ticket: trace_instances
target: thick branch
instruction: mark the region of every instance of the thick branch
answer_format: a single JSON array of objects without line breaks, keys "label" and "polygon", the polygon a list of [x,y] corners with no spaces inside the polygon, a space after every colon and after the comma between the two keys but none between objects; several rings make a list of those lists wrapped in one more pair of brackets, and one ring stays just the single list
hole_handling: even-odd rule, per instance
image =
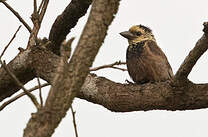
[{"label": "thick branch", "polygon": [[208,84],[194,84],[190,82],[184,87],[176,88],[171,86],[169,81],[161,83],[137,85],[133,85],[116,83],[105,78],[90,74],[87,78],[84,85],[83,85],[81,90],[78,95],[78,97],[103,106],[108,109],[112,111],[119,112],[142,111],[153,110],[157,109],[162,110],[188,110],[206,108],[208,107]]},{"label": "thick branch", "polygon": [[67,35],[70,31],[77,23],[79,18],[83,16],[87,11],[87,10],[90,5],[92,1],[93,0],[72,0],[71,2],[66,8],[61,15],[58,16],[55,21],[51,29],[49,36],[49,40],[53,42],[55,46],[51,47],[53,52],[58,55],[60,55],[60,48],[61,44],[66,37]]},{"label": "thick branch", "polygon": [[[43,79],[47,81],[51,84],[53,80],[56,73],[56,70],[58,66],[58,62],[60,61],[60,57],[56,55],[47,49],[42,45],[38,46],[36,46],[19,53],[12,61],[7,64],[8,67],[15,76],[19,79],[22,84],[25,84],[36,77],[38,75],[37,74]],[[4,69],[2,66],[0,69],[0,102],[6,98],[9,97],[15,93],[19,90],[20,90],[20,87],[15,83]]]},{"label": "thick branch", "polygon": [[[27,60],[28,56],[28,55],[30,51],[28,50],[16,56],[7,66],[10,70],[19,80],[22,84],[26,84],[28,81],[32,80],[35,76],[34,72],[33,71],[30,66],[31,66],[31,62]],[[0,69],[0,101],[1,101],[6,98],[17,92],[21,87],[20,88],[5,70],[2,66]]]},{"label": "thick branch", "polygon": [[200,38],[196,44],[196,45],[193,50],[191,50],[189,54],[184,61],[178,70],[174,78],[175,80],[186,79],[194,66],[198,60],[203,54],[203,53],[207,51],[208,45],[208,33],[207,31],[208,27],[207,23],[204,23],[204,35]]},{"label": "thick branch", "polygon": [[0,59],[0,64],[1,62],[2,66],[10,76],[16,83],[20,88],[21,86],[21,88],[24,92],[31,100],[38,110],[40,107],[40,106],[35,96],[29,92],[19,80],[9,69],[6,64],[5,61],[3,63]]},{"label": "thick branch", "polygon": [[58,72],[54,79],[53,84],[47,99],[46,104],[43,109],[34,114],[29,121],[25,130],[24,131],[24,137],[48,137],[52,135],[55,129],[59,124],[64,116],[65,116],[67,111],[71,106],[71,104],[76,94],[81,88],[87,75],[97,53],[99,49],[102,44],[107,33],[108,27],[111,23],[117,11],[119,3],[119,0],[96,0],[93,4],[87,23],[84,29],[77,47],[74,52],[69,64],[64,64],[64,59],[59,63]]}]

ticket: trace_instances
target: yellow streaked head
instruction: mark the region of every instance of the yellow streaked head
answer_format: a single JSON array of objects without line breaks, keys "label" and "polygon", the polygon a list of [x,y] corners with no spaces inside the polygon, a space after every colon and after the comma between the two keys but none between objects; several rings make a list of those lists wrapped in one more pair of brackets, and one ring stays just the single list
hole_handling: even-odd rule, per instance
[{"label": "yellow streaked head", "polygon": [[139,42],[147,40],[151,40],[155,41],[154,35],[152,33],[151,29],[148,28],[148,27],[141,25],[136,25],[132,26],[129,30],[130,31],[125,31],[120,33],[123,37],[127,38],[130,45],[135,44]]}]

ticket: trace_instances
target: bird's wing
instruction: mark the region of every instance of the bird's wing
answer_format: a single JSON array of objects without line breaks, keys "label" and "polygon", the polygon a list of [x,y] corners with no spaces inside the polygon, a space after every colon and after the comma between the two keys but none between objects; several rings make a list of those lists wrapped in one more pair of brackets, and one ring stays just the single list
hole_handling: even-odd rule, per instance
[{"label": "bird's wing", "polygon": [[168,68],[168,72],[170,77],[173,77],[173,72],[171,67],[166,56],[159,46],[157,44],[155,41],[148,41],[148,43],[144,46],[148,46],[149,51],[150,49],[151,55],[152,53],[155,57],[155,59],[157,59],[161,61],[161,63],[162,63]]}]

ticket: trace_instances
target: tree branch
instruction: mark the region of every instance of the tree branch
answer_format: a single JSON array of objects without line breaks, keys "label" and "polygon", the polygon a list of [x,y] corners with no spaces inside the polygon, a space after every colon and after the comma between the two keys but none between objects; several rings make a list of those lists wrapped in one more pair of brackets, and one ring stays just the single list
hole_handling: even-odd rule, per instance
[{"label": "tree branch", "polygon": [[33,13],[37,13],[37,0],[33,0],[33,3],[34,9]]},{"label": "tree branch", "polygon": [[206,31],[208,28],[208,27],[207,23],[204,23],[204,34],[198,41],[193,49],[194,50],[191,50],[189,54],[184,61],[178,70],[175,76],[174,75],[174,80],[181,80],[186,79],[194,66],[198,60],[203,54],[203,53],[207,51],[208,45],[208,32]]},{"label": "tree branch", "polygon": [[[62,119],[66,114],[67,110],[71,107],[71,104],[76,94],[80,89],[87,75],[97,53],[99,49],[102,44],[107,33],[108,27],[111,23],[117,11],[119,3],[119,0],[96,0],[93,4],[87,23],[84,29],[80,39],[72,57],[69,64],[64,63],[64,59],[61,59],[56,75],[44,107],[32,116],[28,123],[26,128],[24,131],[24,137],[48,137],[52,135],[54,131],[54,129],[58,126]],[[94,37],[90,37],[93,35]]]},{"label": "tree branch", "polygon": [[66,7],[62,14],[57,17],[50,31],[49,38],[49,40],[53,42],[54,44],[51,48],[51,49],[55,54],[60,55],[60,48],[61,44],[66,37],[67,35],[71,30],[77,23],[79,19],[80,18],[85,15],[86,12],[92,1],[93,0],[72,0],[70,4]]},{"label": "tree branch", "polygon": [[5,47],[0,56],[0,60],[1,59],[7,49],[16,36],[17,32],[20,30],[21,26],[18,27],[18,28],[9,42]]},{"label": "tree branch", "polygon": [[4,1],[2,1],[0,0],[0,2],[1,2],[14,14],[19,20],[26,28],[31,34],[32,30],[30,27],[19,14],[19,13],[14,10],[9,4]]},{"label": "tree branch", "polygon": [[45,14],[49,1],[50,0],[44,0],[44,2],[39,15],[40,15],[39,18],[40,23],[41,23]]},{"label": "tree branch", "polygon": [[5,60],[3,63],[0,59],[0,63],[1,63],[3,67],[10,76],[15,82],[20,88],[21,86],[21,88],[24,92],[31,100],[37,109],[41,108],[40,107],[40,106],[35,96],[28,91],[24,86],[18,79],[8,68],[6,65]]},{"label": "tree branch", "polygon": [[[36,44],[37,38],[37,36],[41,26],[42,21],[46,11],[49,1],[50,0],[44,0],[43,6],[41,8],[40,14],[37,12],[33,12],[31,19],[33,23],[33,25],[34,25],[32,30],[28,41],[27,48],[31,48],[31,47],[36,45],[37,43]],[[37,4],[36,7],[37,9]]]},{"label": "tree branch", "polygon": [[[27,83],[28,81],[32,80],[35,76],[34,72],[31,68],[32,64],[31,60],[27,60],[29,56],[30,50],[25,50],[27,51],[21,52],[8,64],[7,65],[8,69],[10,70],[12,74],[14,74],[17,78],[23,85]],[[16,83],[10,76],[5,69],[1,66],[0,71],[0,76],[1,74],[0,81],[0,101],[1,101],[6,98],[17,92],[21,87],[16,84]],[[1,55],[2,56],[8,46],[6,46],[4,50]],[[8,45],[11,43],[9,41],[9,43]]]},{"label": "tree branch", "polygon": [[190,82],[184,87],[173,87],[170,83],[170,81],[163,82],[157,83],[149,83],[141,85],[136,85],[116,83],[103,77],[99,77],[94,74],[90,74],[86,79],[84,84],[78,95],[79,98],[84,99],[89,101],[103,106],[111,111],[118,112],[143,111],[152,110],[173,110],[171,111],[180,110],[191,110],[195,109],[208,108],[208,84],[194,84]]},{"label": "tree branch", "polygon": [[[1,111],[7,106],[18,99],[24,96],[25,94],[26,96],[25,92],[23,92],[14,97],[3,103],[0,107],[0,111]],[[35,90],[39,89],[40,86],[42,88],[51,85],[48,83],[44,83],[46,84],[39,85],[32,88],[27,91],[30,92],[31,92]]]},{"label": "tree branch", "polygon": [[115,62],[110,64],[99,66],[100,67],[91,68],[90,71],[95,71],[106,68],[112,68],[124,71],[127,71],[127,69],[126,69],[115,67],[115,65],[125,65],[126,63],[125,62],[117,61]]},{"label": "tree branch", "polygon": [[42,0],[40,4],[37,12],[38,12],[39,15],[42,8],[44,1],[45,0]]},{"label": "tree branch", "polygon": [[77,128],[75,114],[77,112],[74,111],[72,106],[71,105],[71,110],[73,121],[74,129],[76,137],[78,137],[78,133]]},{"label": "tree branch", "polygon": [[43,103],[42,92],[41,88],[42,88],[40,81],[40,79],[41,78],[37,77],[37,80],[39,88],[39,96],[40,102],[40,106],[43,107]]}]

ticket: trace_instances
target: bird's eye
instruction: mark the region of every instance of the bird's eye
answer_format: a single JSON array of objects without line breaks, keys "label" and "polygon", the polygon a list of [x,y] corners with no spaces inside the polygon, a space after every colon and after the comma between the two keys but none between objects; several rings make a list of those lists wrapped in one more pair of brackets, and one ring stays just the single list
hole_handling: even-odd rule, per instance
[{"label": "bird's eye", "polygon": [[139,36],[141,35],[141,31],[140,33],[139,31],[135,33],[138,37]]}]

